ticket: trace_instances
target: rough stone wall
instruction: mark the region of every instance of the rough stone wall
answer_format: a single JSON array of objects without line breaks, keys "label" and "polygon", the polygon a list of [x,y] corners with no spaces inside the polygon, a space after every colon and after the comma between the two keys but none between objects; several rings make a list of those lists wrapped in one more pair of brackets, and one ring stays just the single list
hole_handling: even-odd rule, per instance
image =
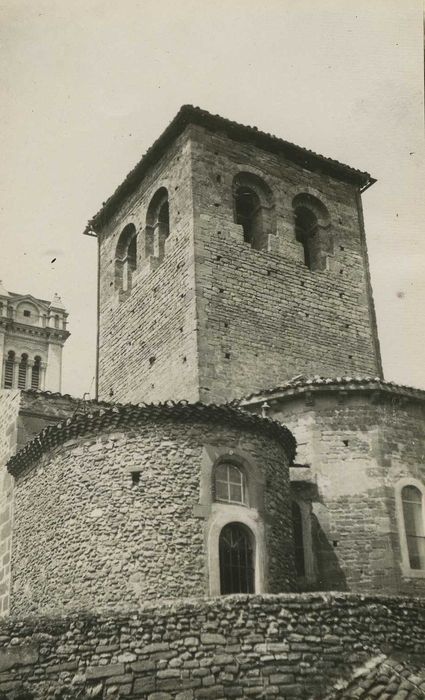
[{"label": "rough stone wall", "polygon": [[[223,134],[213,134],[199,127],[192,127],[193,192],[195,211],[196,272],[196,295],[199,326],[199,366],[200,398],[204,401],[222,401],[281,384],[284,380],[300,374],[329,376],[361,374],[375,376],[381,373],[373,306],[369,292],[367,257],[355,187],[321,174],[308,171],[248,144],[232,141]],[[277,228],[269,238],[269,251],[255,250],[243,242],[242,227],[234,224],[232,189],[233,178],[239,171],[249,171],[262,178],[274,193]],[[318,197],[329,210],[331,224],[328,232],[332,240],[327,271],[311,271],[304,264],[301,244],[295,240],[292,201],[295,195],[306,191]]]},{"label": "rough stone wall", "polygon": [[[99,234],[100,258],[100,281],[98,390],[100,399],[126,402],[155,401],[174,399],[187,399],[193,401],[198,399],[196,324],[194,293],[193,234],[193,214],[190,143],[184,133],[144,179],[137,191],[124,203],[114,217]],[[156,261],[145,257],[144,242],[147,209],[153,196],[160,187],[166,187],[169,195],[170,234],[165,244],[165,257],[158,266]],[[114,262],[118,238],[125,226],[133,222],[137,231],[137,269],[134,274],[131,294],[120,300],[119,292],[115,289]]]},{"label": "rough stone wall", "polygon": [[311,465],[304,469],[291,469],[291,486],[305,492],[305,498],[313,502],[312,524],[316,571],[316,585],[318,589],[398,593],[422,596],[425,592],[425,576],[409,577],[402,573],[400,547],[400,530],[396,514],[396,484],[403,477],[413,477],[425,485],[425,407],[423,402],[401,398],[390,394],[335,393],[306,395],[272,403],[269,415],[285,424],[294,433],[298,444],[297,463]]},{"label": "rough stone wall", "polygon": [[[16,507],[15,511],[12,570],[13,576],[12,613],[22,615],[43,611],[129,607],[150,599],[205,595],[209,592],[207,545],[208,509],[200,507],[200,479],[203,462],[203,445],[227,447],[229,453],[240,450],[261,467],[265,488],[263,512],[267,558],[266,590],[273,592],[290,590],[293,583],[293,558],[289,490],[288,460],[284,448],[270,437],[222,425],[176,423],[156,418],[153,422],[131,426],[115,432],[76,438],[49,452],[28,471],[17,478],[15,489]],[[133,482],[132,471],[141,473],[138,483]]]},{"label": "rough stone wall", "polygon": [[[131,613],[97,615],[91,614],[20,620],[10,618],[0,623],[0,691],[7,700],[18,697],[47,700],[51,698],[136,698],[150,700],[198,700],[233,698],[329,698],[366,663],[378,656],[380,663],[393,657],[414,660],[425,670],[425,604],[417,599],[370,597],[339,594],[270,596],[231,596],[209,600],[185,601],[148,607]],[[420,688],[421,679],[412,675],[408,688],[386,697],[413,698],[423,697],[424,687]],[[353,697],[359,697],[364,688],[359,687]]]},{"label": "rough stone wall", "polygon": [[12,539],[12,531],[14,500],[14,480],[6,470],[5,465],[9,458],[14,454],[46,426],[72,416],[78,410],[82,410],[82,401],[73,399],[69,396],[32,391],[8,390],[0,390],[0,615],[5,615],[9,611],[10,597],[10,566]]}]

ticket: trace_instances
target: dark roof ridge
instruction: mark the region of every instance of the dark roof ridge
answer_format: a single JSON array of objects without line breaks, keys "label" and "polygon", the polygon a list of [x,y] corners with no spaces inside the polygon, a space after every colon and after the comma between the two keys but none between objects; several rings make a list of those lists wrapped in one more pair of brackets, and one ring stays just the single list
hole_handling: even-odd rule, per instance
[{"label": "dark roof ridge", "polygon": [[187,125],[191,124],[203,126],[212,130],[224,130],[235,140],[248,140],[264,150],[279,151],[288,159],[310,169],[320,167],[324,172],[357,185],[363,189],[377,181],[368,173],[354,168],[331,158],[319,154],[315,152],[258,129],[257,127],[244,125],[190,104],[182,106],[176,115],[166,128],[150,147],[109,198],[103,203],[101,208],[89,221],[85,229],[84,233],[88,235],[96,235],[94,227],[105,224],[117,203],[133,192],[135,187],[148,169],[162,154],[169,145],[183,132]]},{"label": "dark roof ridge", "polygon": [[30,441],[14,456],[10,458],[7,464],[8,471],[15,476],[39,458],[46,451],[62,444],[69,440],[95,431],[100,432],[103,428],[112,427],[116,429],[129,423],[136,425],[144,419],[156,420],[162,418],[186,422],[193,420],[208,420],[209,423],[213,422],[231,424],[248,429],[258,430],[280,441],[288,451],[289,462],[294,461],[296,442],[291,432],[279,422],[243,411],[235,404],[217,404],[190,403],[186,401],[168,401],[163,403],[115,404],[91,413],[81,413],[44,428],[35,438]]},{"label": "dark roof ridge", "polygon": [[298,376],[277,387],[269,388],[255,392],[239,399],[238,404],[242,407],[247,404],[256,402],[276,394],[284,394],[288,396],[313,390],[337,390],[343,388],[349,390],[364,389],[371,390],[381,390],[386,392],[399,393],[416,398],[425,400],[425,389],[416,388],[411,386],[398,384],[392,381],[386,380],[378,376],[343,376],[330,378],[316,375],[312,377]]}]

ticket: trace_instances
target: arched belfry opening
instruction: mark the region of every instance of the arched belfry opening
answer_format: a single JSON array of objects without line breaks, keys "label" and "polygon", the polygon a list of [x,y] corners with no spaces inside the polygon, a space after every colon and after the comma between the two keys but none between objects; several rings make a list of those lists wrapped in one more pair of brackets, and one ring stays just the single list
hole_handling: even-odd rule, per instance
[{"label": "arched belfry opening", "polygon": [[133,275],[137,267],[137,233],[134,224],[128,224],[120,234],[117,245],[115,259],[115,286],[119,291],[126,292],[130,292],[132,287]]},{"label": "arched belfry opening", "polygon": [[219,541],[220,583],[220,590],[222,595],[234,593],[253,593],[255,589],[253,536],[249,528],[238,522],[233,522],[224,526],[220,534]]},{"label": "arched belfry opening", "polygon": [[300,206],[295,211],[295,227],[296,239],[303,245],[304,259],[305,265],[310,269],[317,269],[319,249],[317,236],[318,228],[317,217],[310,209]]},{"label": "arched belfry opening", "polygon": [[250,173],[240,173],[235,177],[233,185],[234,217],[235,223],[242,225],[244,241],[257,250],[267,250],[268,244],[268,235],[274,232],[274,214],[272,193],[268,185],[257,176]]},{"label": "arched belfry opening", "polygon": [[165,187],[161,187],[154,195],[151,200],[147,211],[146,220],[146,251],[147,255],[152,255],[159,259],[163,259],[165,252],[165,242],[170,234],[170,216],[168,192]]},{"label": "arched belfry opening", "polygon": [[328,211],[324,204],[314,196],[307,193],[301,193],[294,198],[293,202],[293,206],[295,230],[295,238],[301,244],[303,252],[303,261],[306,267],[313,271],[326,269],[326,256],[331,253],[332,243],[328,230],[330,222]]}]

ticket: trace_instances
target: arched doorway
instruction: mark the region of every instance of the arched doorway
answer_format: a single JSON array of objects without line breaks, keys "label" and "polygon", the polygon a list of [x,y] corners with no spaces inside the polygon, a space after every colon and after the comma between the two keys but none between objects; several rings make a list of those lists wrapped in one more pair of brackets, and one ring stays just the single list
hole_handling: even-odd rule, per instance
[{"label": "arched doorway", "polygon": [[234,593],[254,593],[253,536],[249,529],[240,523],[234,522],[226,525],[221,531],[219,541],[220,579],[220,590],[222,595]]}]

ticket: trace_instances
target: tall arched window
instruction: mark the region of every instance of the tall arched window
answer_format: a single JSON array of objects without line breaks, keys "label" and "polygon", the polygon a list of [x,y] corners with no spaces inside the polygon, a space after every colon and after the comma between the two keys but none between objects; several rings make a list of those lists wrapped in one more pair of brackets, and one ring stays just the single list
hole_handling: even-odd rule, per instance
[{"label": "tall arched window", "polygon": [[220,576],[220,590],[222,595],[234,593],[250,593],[254,592],[254,579],[253,536],[247,527],[236,522],[225,525],[220,533],[219,544]]},{"label": "tall arched window", "polygon": [[408,484],[404,486],[401,491],[402,508],[405,534],[410,568],[414,570],[425,570],[425,500],[424,493],[417,486]]},{"label": "tall arched window", "polygon": [[131,291],[133,274],[137,266],[137,233],[134,224],[128,224],[123,230],[119,238],[116,250],[115,261],[115,287],[124,292]]},{"label": "tall arched window", "polygon": [[21,356],[21,358],[18,369],[18,389],[26,389],[27,380],[28,360],[28,356],[25,352]]},{"label": "tall arched window", "polygon": [[275,226],[272,194],[270,188],[258,177],[251,173],[239,173],[234,180],[233,187],[234,209],[234,219],[236,224],[242,225],[244,240],[257,250],[267,250],[268,240],[268,234],[274,233]]},{"label": "tall arched window", "polygon": [[319,243],[317,235],[318,233],[318,225],[317,218],[314,213],[309,209],[301,206],[295,209],[295,227],[296,239],[302,244],[304,253],[304,262],[307,267],[312,270],[317,269],[318,259],[318,255],[320,251]]},{"label": "tall arched window", "polygon": [[235,192],[235,209],[236,223],[242,226],[244,235],[244,240],[251,245],[251,247],[259,249],[263,236],[263,231],[262,210],[260,200],[257,194],[252,190],[247,187],[239,186]]},{"label": "tall arched window", "polygon": [[305,576],[305,564],[304,549],[303,528],[301,508],[296,501],[292,501],[292,519],[294,539],[295,561],[296,574],[301,577]]},{"label": "tall arched window", "polygon": [[321,270],[326,268],[326,256],[332,252],[332,241],[328,229],[330,222],[328,211],[324,204],[320,200],[308,193],[300,193],[294,197],[293,204],[295,227],[295,238],[302,245],[303,251],[304,264],[311,270]]},{"label": "tall arched window", "polygon": [[15,357],[15,352],[11,350],[8,353],[7,358],[5,362],[4,383],[4,388],[9,389],[13,388],[13,380]]},{"label": "tall arched window", "polygon": [[237,465],[229,461],[223,461],[216,466],[215,473],[214,487],[216,500],[230,503],[243,504],[247,504],[247,498],[246,479],[244,471]]},{"label": "tall arched window", "polygon": [[40,379],[41,359],[39,356],[35,356],[34,363],[32,367],[31,378],[31,388],[36,389],[40,388]]},{"label": "tall arched window", "polygon": [[159,259],[163,259],[165,248],[165,241],[170,234],[170,221],[168,192],[166,188],[162,186],[155,194],[152,198],[147,211],[146,222],[146,245],[148,253],[153,255]]}]

